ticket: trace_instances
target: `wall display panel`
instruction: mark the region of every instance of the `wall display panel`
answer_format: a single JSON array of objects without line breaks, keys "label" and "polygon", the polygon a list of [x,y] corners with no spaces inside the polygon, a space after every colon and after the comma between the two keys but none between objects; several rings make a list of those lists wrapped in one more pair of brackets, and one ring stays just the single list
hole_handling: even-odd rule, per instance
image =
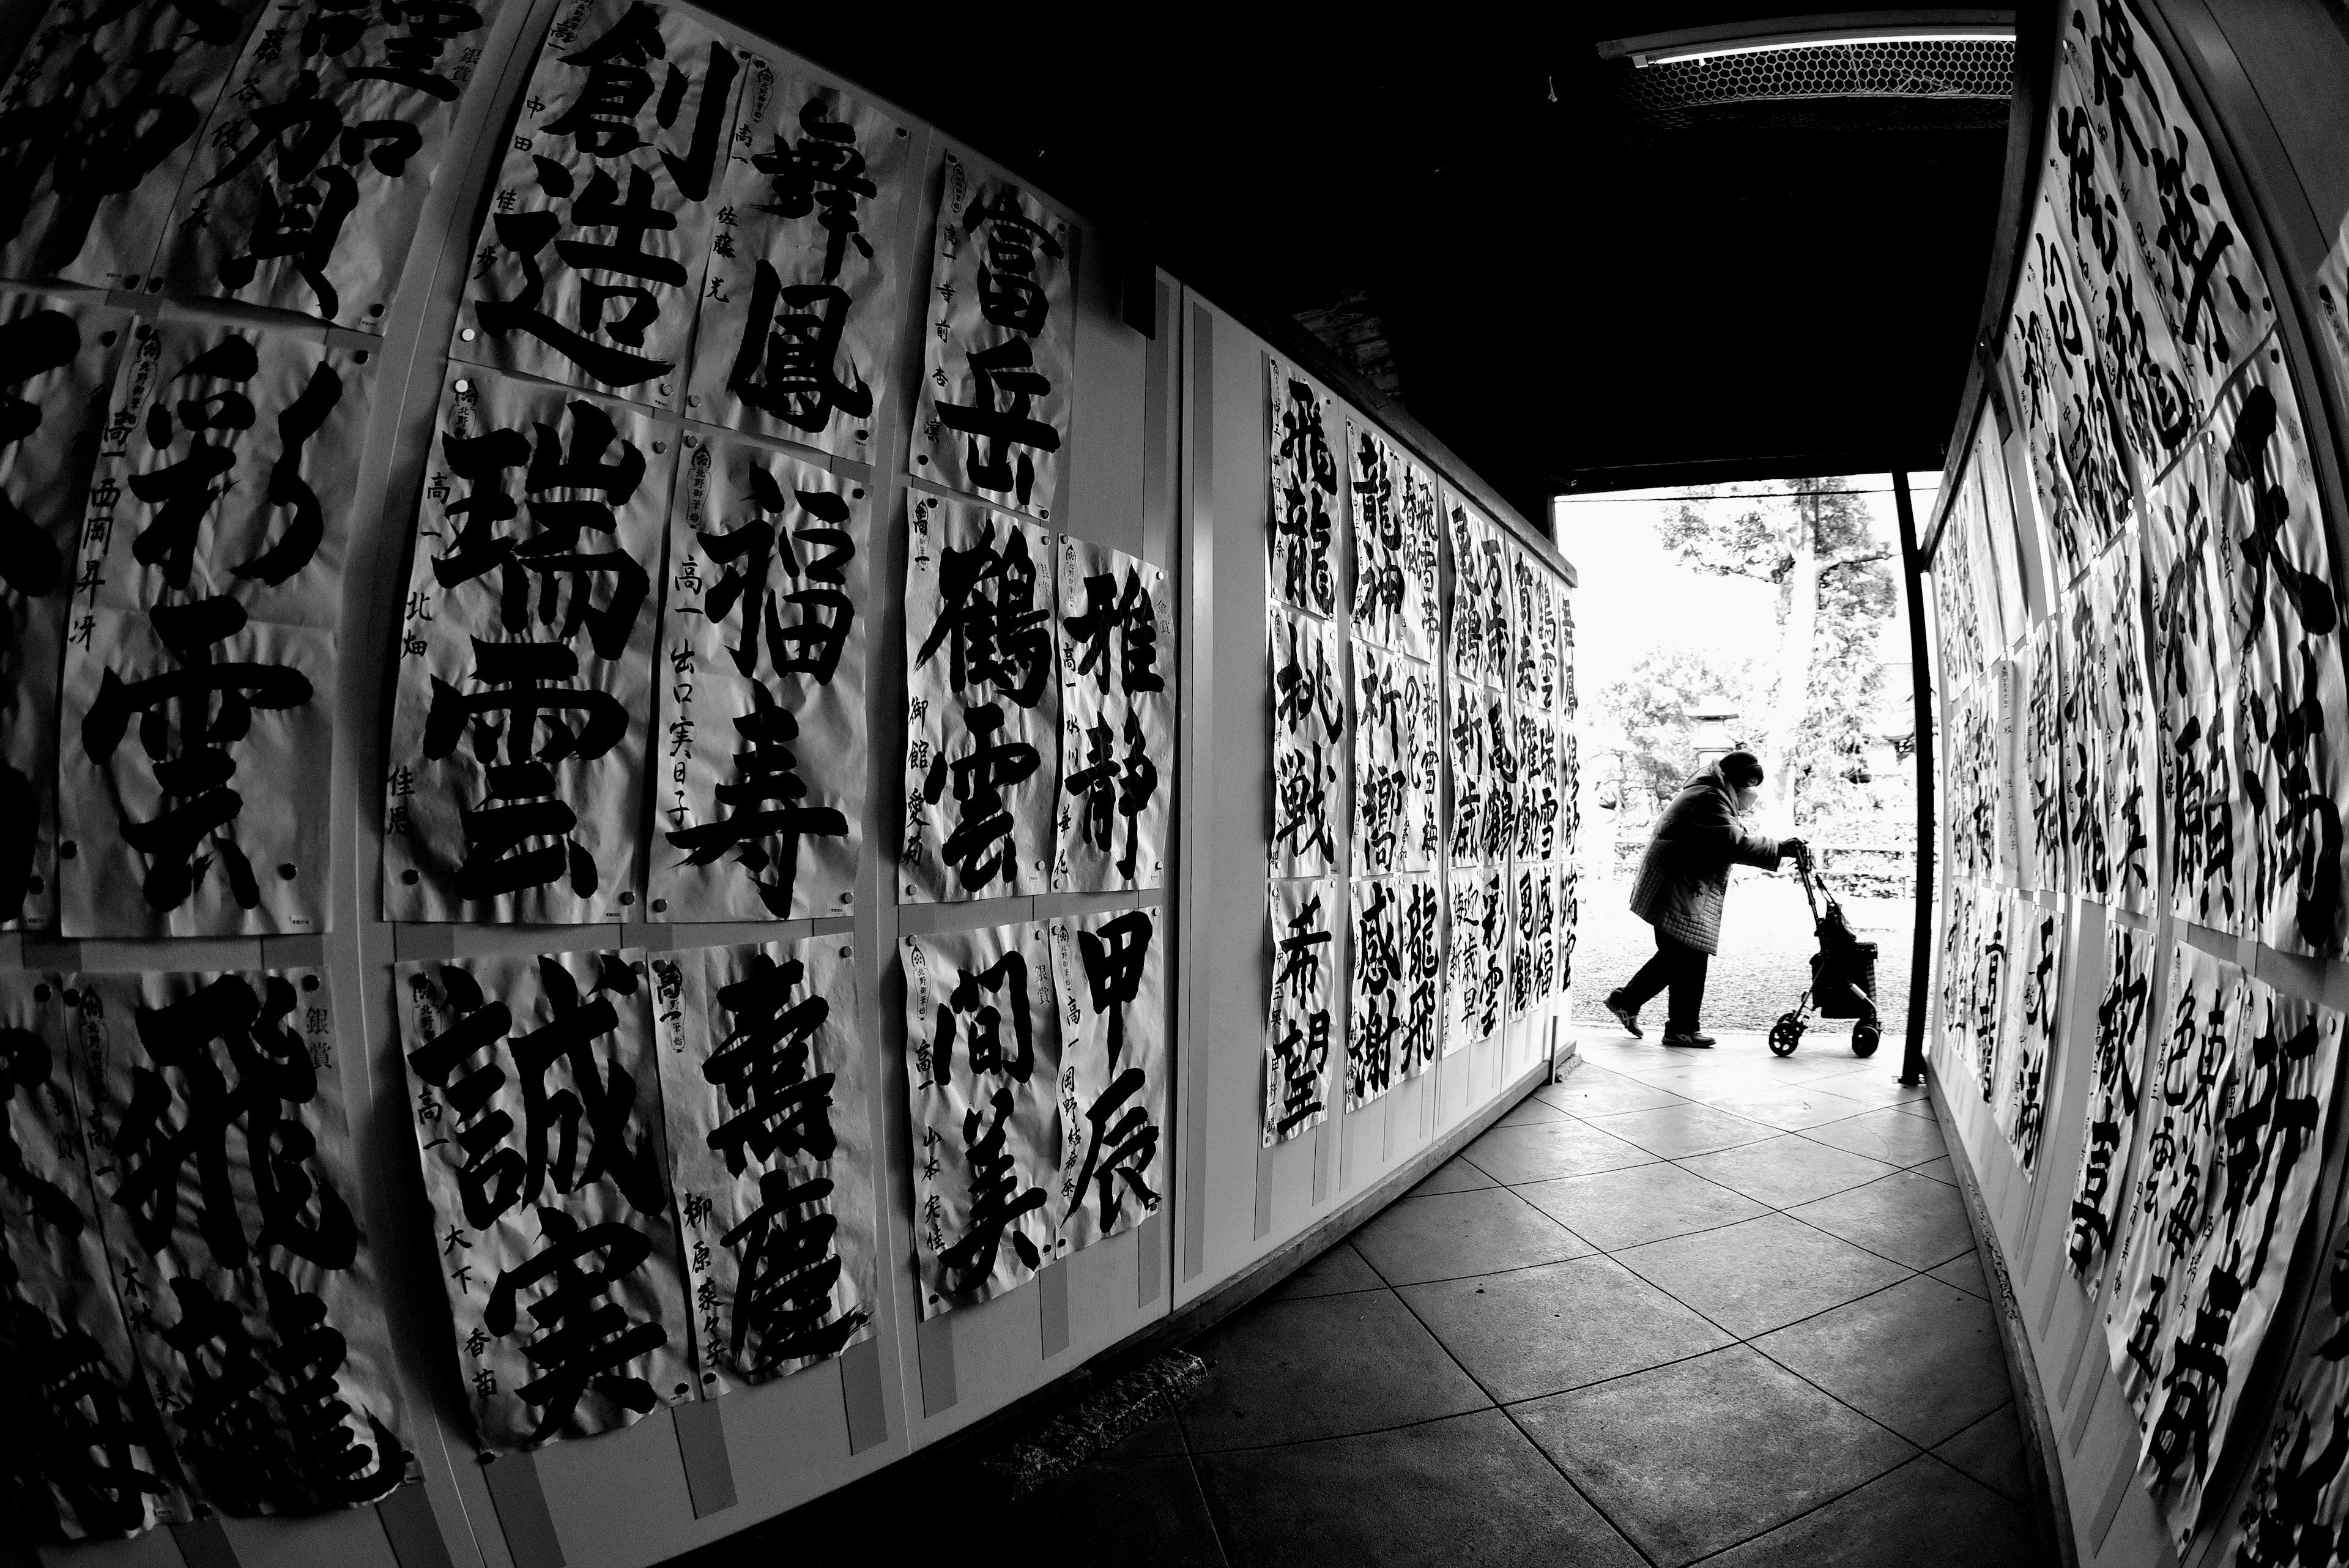
[{"label": "wall display panel", "polygon": [[656,1021],[661,1105],[673,1173],[698,1391],[709,1398],[812,1366],[873,1335],[878,1267],[874,1183],[879,1156],[870,1135],[870,1094],[850,938],[839,935],[649,955],[650,996]]},{"label": "wall display panel", "polygon": [[2272,293],[2252,254],[2247,224],[2231,210],[2204,130],[2197,123],[2157,44],[2142,30],[2126,0],[2089,0],[2071,10],[2058,62],[2057,104],[2090,115],[2089,135],[2117,203],[2110,236],[2093,236],[2093,242],[2133,245],[2180,359],[2179,377],[2194,406],[2207,409],[2276,321]]},{"label": "wall display panel", "polygon": [[684,380],[719,199],[742,64],[733,50],[684,12],[636,0],[564,0],[540,51],[489,200],[450,354],[457,360],[599,389],[655,407],[674,408]]},{"label": "wall display panel", "polygon": [[1271,875],[1283,878],[1316,877],[1335,869],[1346,815],[1340,772],[1347,720],[1340,678],[1340,639],[1335,624],[1299,614],[1276,604],[1268,607],[1268,636],[1273,770],[1269,836]]},{"label": "wall display panel", "polygon": [[2127,1274],[2137,1312],[2124,1344],[2131,1361],[2122,1383],[2139,1416],[2142,1464],[2181,1557],[2198,1538],[2198,1517],[2230,1420],[2275,1313],[2316,1179],[2341,1034],[2341,1016],[2247,979],[2227,988],[2219,1010],[2199,1009],[2196,1088],[2209,1098],[2178,1105],[2178,1017],[2161,1085],[2165,1108],[2183,1122],[2179,1162],[2146,1174],[2152,1204],[2145,1215],[2167,1222],[2159,1232],[2140,1232],[2140,1271]]},{"label": "wall display panel", "polygon": [[1062,451],[1070,428],[1073,378],[1076,240],[1069,223],[1012,182],[978,170],[949,151],[944,158],[929,290],[929,322],[913,443],[915,477],[1050,520],[1059,501]]},{"label": "wall display panel", "polygon": [[1357,877],[1351,887],[1353,940],[1350,951],[1351,1008],[1345,1058],[1345,1105],[1350,1111],[1378,1098],[1401,1080],[1401,1063],[1408,1052],[1403,1041],[1410,1004],[1404,952],[1406,909],[1401,878]]},{"label": "wall display panel", "polygon": [[2023,774],[2027,885],[2044,891],[2063,892],[2070,889],[2072,871],[2065,854],[2067,829],[2063,760],[2062,699],[2067,684],[2060,662],[2061,628],[2053,615],[2033,627],[2022,662],[2023,707],[2017,759]]},{"label": "wall display panel", "polygon": [[901,203],[915,193],[909,130],[867,100],[823,82],[792,58],[744,53],[740,99],[719,194],[685,406],[697,418],[865,462],[874,457],[877,416],[887,402],[904,309],[905,269],[896,245]]},{"label": "wall display panel", "polygon": [[650,913],[676,921],[804,918],[851,913],[866,804],[865,689],[869,633],[872,500],[865,486],[780,452],[687,434],[669,517],[662,617],[657,754],[652,767],[656,831],[647,878]]},{"label": "wall display panel", "polygon": [[1059,1250],[1074,1251],[1137,1226],[1160,1210],[1172,1163],[1167,1143],[1170,1090],[1163,914],[1155,906],[1054,919],[1046,929],[1063,1033],[1060,1068],[1061,1170],[1050,1207]]},{"label": "wall display panel", "polygon": [[2114,538],[2128,515],[2137,483],[2124,458],[2109,389],[2093,351],[2090,313],[2052,196],[2044,192],[2035,210],[2010,324],[2009,351],[2021,400],[2021,421],[2049,535],[2058,587],[2070,584]]},{"label": "wall display panel", "polygon": [[1433,667],[1387,654],[1358,640],[1352,648],[1354,715],[1351,865],[1360,874],[1432,870],[1440,851],[1440,696]]},{"label": "wall display panel", "polygon": [[119,1299],[191,1493],[223,1514],[301,1513],[372,1502],[399,1485],[407,1472],[403,1412],[371,1250],[358,1218],[356,1160],[346,1117],[332,991],[322,969],[244,972],[81,975],[67,996],[96,1192]]},{"label": "wall display panel", "polygon": [[1051,886],[1055,891],[1112,891],[1162,887],[1175,761],[1175,697],[1168,684],[1174,659],[1160,640],[1175,624],[1168,574],[1123,553],[1064,535],[1060,537],[1060,668],[1062,710]]},{"label": "wall display panel", "polygon": [[2147,1086],[2147,1051],[2151,1043],[2153,940],[2150,935],[2115,919],[2107,925],[2105,946],[2106,977],[2097,1008],[2085,1138],[2071,1205],[2065,1248],[2068,1265],[2086,1288],[2095,1289],[2119,1220],[2137,1139],[2137,1120]]},{"label": "wall display panel", "polygon": [[1272,881],[1268,892],[1268,935],[1271,962],[1271,985],[1267,1033],[1262,1146],[1268,1148],[1312,1128],[1326,1118],[1330,1060],[1335,1044],[1343,1061],[1343,1043],[1334,1039],[1337,999],[1336,920],[1340,918],[1335,877]]},{"label": "wall display panel", "polygon": [[398,964],[395,976],[414,1121],[461,1378],[481,1444],[509,1451],[624,1428],[665,1404],[693,1399],[691,1330],[667,1158],[650,985],[638,953],[576,953]]},{"label": "wall display panel", "polygon": [[1060,694],[1057,673],[1053,535],[1047,528],[974,504],[909,494],[905,605],[907,696],[906,811],[897,867],[901,902],[951,902],[1045,891],[1052,846]]},{"label": "wall display panel", "polygon": [[182,180],[195,153],[200,126],[231,79],[241,43],[264,6],[262,0],[218,0],[196,5],[173,0],[60,0],[47,11],[0,95],[0,121],[13,122],[8,200],[0,205],[0,276],[19,279],[57,277],[98,287],[137,289],[144,286]]},{"label": "wall display panel", "polygon": [[1994,1119],[2025,1176],[2034,1173],[2043,1136],[2062,1008],[2062,976],[2064,918],[2061,909],[2050,910],[2018,895],[2011,907],[2008,927],[2007,1022],[1998,1090],[1994,1102]]},{"label": "wall display panel", "polygon": [[2307,431],[2275,346],[2263,342],[2216,399],[2209,440],[2178,467],[2202,469],[2203,493],[2230,577],[2226,605],[2238,691],[2232,737],[2241,754],[2234,794],[2240,801],[2244,931],[2282,950],[2329,958],[2340,955],[2349,923],[2344,890],[2343,820],[2349,805],[2349,772],[2338,727],[2349,714],[2349,688],[2344,682],[2340,607],[2333,588],[2333,562]]},{"label": "wall display panel", "polygon": [[2225,1525],[2224,1547],[2212,1561],[2238,1568],[2341,1568],[2349,1562],[2349,1216],[2344,1216],[2323,1254],[2329,1262],[2323,1283],[2310,1303],[2271,1422],[2252,1456],[2253,1471],[2243,1505]]},{"label": "wall display panel", "polygon": [[1432,476],[1374,428],[1348,418],[1346,431],[1355,560],[1352,627],[1355,639],[1427,664],[1438,658],[1442,603],[1438,593],[1438,558],[1441,536],[1438,496]]},{"label": "wall display panel", "polygon": [[336,635],[371,375],[367,355],[324,348],[293,336],[184,323],[140,326],[124,347],[86,511],[65,658],[59,744],[62,927],[67,936],[185,936],[324,930],[328,921],[327,799],[336,699]]},{"label": "wall display panel", "polygon": [[73,569],[89,483],[114,379],[114,368],[130,317],[81,302],[20,294],[0,300],[0,611],[6,641],[0,648],[0,929],[54,929],[57,919],[58,839],[57,753],[60,670],[77,576]]},{"label": "wall display panel", "polygon": [[1001,1294],[1023,1283],[1065,1247],[1055,1233],[1064,1136],[1058,1107],[1064,1041],[1044,927],[1023,923],[904,939],[916,1263],[924,1319]]},{"label": "wall display panel", "polygon": [[1338,462],[1332,449],[1330,426],[1338,406],[1335,400],[1283,362],[1267,356],[1269,471],[1268,593],[1274,603],[1329,619],[1337,616],[1336,553],[1340,518]]},{"label": "wall display panel", "polygon": [[672,459],[667,441],[640,411],[452,366],[446,381],[424,483],[398,651],[385,801],[383,912],[388,920],[565,923],[608,921],[635,906],[644,883],[645,776],[658,619],[651,590],[660,573]]},{"label": "wall display panel", "polygon": [[2167,842],[2160,858],[2170,878],[2170,909],[2179,917],[2224,932],[2241,935],[2247,926],[2245,896],[2250,848],[2239,805],[2236,725],[2240,720],[2235,653],[2229,640],[2227,586],[2221,555],[2228,547],[2200,463],[2175,465],[2147,501],[2144,537],[2144,563],[2152,609],[2147,632],[2162,824]]},{"label": "wall display panel", "polygon": [[396,293],[415,228],[502,0],[357,9],[335,0],[279,0],[251,30],[224,91],[196,140],[194,159],[181,184],[153,272],[174,296],[225,298],[312,316],[358,330],[377,331]]},{"label": "wall display panel", "polygon": [[192,1518],[154,1413],[116,1292],[88,1163],[74,1064],[77,1017],[60,976],[22,971],[0,978],[0,1508],[23,1538],[71,1539],[129,1535],[157,1524]]}]

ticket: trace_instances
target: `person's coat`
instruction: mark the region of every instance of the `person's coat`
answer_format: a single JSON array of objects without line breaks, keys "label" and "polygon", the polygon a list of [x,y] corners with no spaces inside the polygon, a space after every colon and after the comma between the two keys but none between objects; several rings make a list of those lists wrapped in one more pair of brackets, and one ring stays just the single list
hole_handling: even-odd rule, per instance
[{"label": "person's coat", "polygon": [[1782,860],[1778,840],[1748,829],[1735,807],[1736,792],[1714,763],[1688,781],[1658,819],[1646,849],[1630,898],[1632,911],[1664,934],[1705,953],[1717,952],[1723,907],[1731,865],[1740,863],[1775,871]]}]

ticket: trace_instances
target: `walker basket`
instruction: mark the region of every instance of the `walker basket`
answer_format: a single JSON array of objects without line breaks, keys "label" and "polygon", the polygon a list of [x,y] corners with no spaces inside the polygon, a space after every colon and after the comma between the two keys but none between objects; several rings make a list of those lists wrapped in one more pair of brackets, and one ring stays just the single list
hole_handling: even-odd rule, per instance
[{"label": "walker basket", "polygon": [[1832,1019],[1872,1019],[1877,1012],[1872,999],[1876,986],[1878,944],[1857,940],[1846,932],[1840,943],[1830,942],[1823,929],[1821,950],[1812,956],[1812,998],[1820,1016]]}]

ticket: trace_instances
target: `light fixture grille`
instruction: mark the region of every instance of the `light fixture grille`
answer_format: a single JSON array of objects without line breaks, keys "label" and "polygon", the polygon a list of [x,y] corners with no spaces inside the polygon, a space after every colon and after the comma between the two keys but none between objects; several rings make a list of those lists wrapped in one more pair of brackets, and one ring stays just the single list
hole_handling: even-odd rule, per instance
[{"label": "light fixture grille", "polygon": [[1892,42],[1826,43],[1656,63],[1630,73],[1621,85],[1626,108],[1635,116],[1662,127],[1686,124],[1692,111],[1740,103],[1827,99],[1888,99],[1911,100],[2007,100],[2013,90],[2013,40],[1920,38]]}]

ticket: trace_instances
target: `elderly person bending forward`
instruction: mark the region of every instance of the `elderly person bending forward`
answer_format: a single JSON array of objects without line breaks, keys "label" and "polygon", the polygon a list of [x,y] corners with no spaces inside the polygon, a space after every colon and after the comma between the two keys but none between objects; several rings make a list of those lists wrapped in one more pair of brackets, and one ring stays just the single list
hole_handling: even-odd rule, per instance
[{"label": "elderly person bending forward", "polygon": [[1742,820],[1764,776],[1760,761],[1749,752],[1733,751],[1691,778],[1661,815],[1647,846],[1630,898],[1631,911],[1654,927],[1657,951],[1626,985],[1608,995],[1605,1004],[1631,1036],[1641,1037],[1637,1013],[1644,1003],[1669,987],[1668,1023],[1661,1044],[1673,1047],[1710,1047],[1716,1042],[1697,1031],[1709,957],[1715,952],[1730,866],[1740,863],[1775,870],[1784,857],[1800,854],[1804,846],[1800,838],[1774,839],[1750,830]]}]

